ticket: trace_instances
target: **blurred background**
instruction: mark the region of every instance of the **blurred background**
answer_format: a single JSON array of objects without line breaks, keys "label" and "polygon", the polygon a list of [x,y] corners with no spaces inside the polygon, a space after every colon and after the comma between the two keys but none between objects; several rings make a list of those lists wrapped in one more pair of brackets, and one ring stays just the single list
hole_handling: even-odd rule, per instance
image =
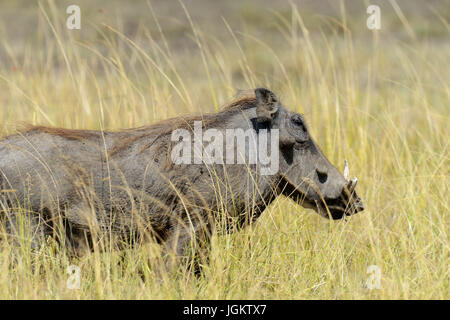
[{"label": "blurred background", "polygon": [[[53,1],[1,0],[0,5],[0,66],[3,75],[21,76],[41,82],[40,87],[53,92],[43,105],[59,104],[74,99],[62,115],[46,115],[44,121],[74,126],[80,111],[90,115],[100,111],[97,101],[92,101],[89,91],[93,90],[89,77],[95,77],[104,104],[102,108],[114,108],[107,101],[122,105],[123,90],[102,90],[105,81],[113,81],[111,77],[124,77],[134,85],[128,89],[141,94],[139,104],[154,105],[161,97],[169,102],[166,110],[129,120],[129,126],[168,116],[172,106],[174,113],[216,109],[239,91],[264,84],[283,94],[288,87],[291,98],[301,111],[308,111],[308,106],[300,106],[299,95],[310,90],[309,86],[323,82],[331,85],[328,91],[334,86],[348,85],[349,76],[354,83],[352,89],[368,90],[377,86],[394,86],[399,92],[407,89],[397,81],[406,76],[402,67],[410,62],[430,90],[448,76],[442,72],[424,75],[420,68],[430,69],[430,62],[441,67],[434,59],[438,59],[447,66],[449,46],[449,33],[450,3],[446,1],[351,1],[314,0],[284,1],[212,1],[202,0],[168,1],[161,0],[124,2],[119,0],[101,1]],[[81,8],[81,30],[68,30],[66,8],[74,3]],[[371,4],[379,5],[381,12],[381,30],[368,30],[366,8]],[[11,91],[3,82],[0,86],[4,107],[11,101]],[[51,79],[56,77],[60,86],[64,84],[63,78],[72,82],[72,87],[55,89]],[[103,114],[102,119],[108,128],[111,120]],[[422,54],[420,58],[412,53],[420,48]],[[43,110],[36,114],[37,119],[43,116]],[[94,120],[89,126],[98,127]],[[347,105],[356,101],[342,101]],[[0,117],[8,117],[3,112]]]}]

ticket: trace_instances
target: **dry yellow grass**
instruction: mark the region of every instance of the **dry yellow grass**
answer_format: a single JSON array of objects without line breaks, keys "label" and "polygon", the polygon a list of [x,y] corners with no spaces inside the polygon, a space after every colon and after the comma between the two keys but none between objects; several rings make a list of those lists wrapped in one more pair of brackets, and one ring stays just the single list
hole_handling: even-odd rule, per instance
[{"label": "dry yellow grass", "polygon": [[[393,7],[382,8],[384,25],[378,33],[365,28],[365,10],[361,11],[359,20],[346,14],[345,2],[341,2],[342,12],[335,18],[304,16],[298,5],[288,6],[284,11],[256,10],[253,6],[240,8],[247,22],[252,19],[271,28],[267,35],[230,22],[226,16],[211,29],[190,16],[191,9],[175,2],[172,9],[184,16],[184,24],[168,30],[154,21],[159,11],[143,2],[145,13],[152,26],[137,23],[129,33],[120,12],[109,21],[84,18],[80,32],[65,29],[65,3],[49,1],[27,7],[15,19],[25,19],[25,14],[36,15],[32,42],[14,41],[5,36],[0,49],[0,120],[2,134],[11,133],[17,121],[74,128],[116,129],[142,125],[184,113],[213,111],[229,100],[238,90],[266,86],[279,94],[287,108],[304,113],[313,135],[331,162],[342,168],[344,158],[348,158],[352,173],[359,176],[358,191],[368,209],[346,221],[329,221],[280,197],[253,226],[235,234],[214,236],[210,264],[199,279],[180,274],[163,282],[156,281],[150,263],[158,253],[157,245],[149,244],[123,251],[95,252],[79,260],[71,260],[50,240],[38,254],[24,247],[18,250],[3,242],[0,249],[0,299],[103,299],[207,299],[449,299],[449,166],[450,66],[449,17],[440,15],[449,7],[439,2],[431,7],[433,27],[420,20],[399,19]],[[365,285],[369,265],[381,268],[381,289],[369,290]],[[81,270],[80,290],[68,290],[66,268],[76,264]],[[3,6],[11,15],[16,4],[6,1]],[[4,23],[2,33],[13,31],[14,26]],[[173,39],[182,37],[185,42],[181,45]]]}]

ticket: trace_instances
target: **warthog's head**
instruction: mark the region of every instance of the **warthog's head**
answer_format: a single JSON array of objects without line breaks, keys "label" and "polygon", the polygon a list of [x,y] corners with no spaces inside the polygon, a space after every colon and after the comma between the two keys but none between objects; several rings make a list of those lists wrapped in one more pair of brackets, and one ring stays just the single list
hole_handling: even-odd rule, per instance
[{"label": "warthog's head", "polygon": [[355,191],[357,179],[349,180],[347,163],[346,163],[343,176],[326,158],[310,135],[304,120],[300,114],[288,111],[283,107],[273,92],[264,88],[255,89],[257,121],[261,124],[265,123],[272,129],[279,129],[280,165],[279,170],[281,177],[281,183],[279,187],[279,192],[291,198],[306,208],[312,208],[326,218],[340,219],[347,215],[351,215],[364,209],[361,199],[357,195]]}]

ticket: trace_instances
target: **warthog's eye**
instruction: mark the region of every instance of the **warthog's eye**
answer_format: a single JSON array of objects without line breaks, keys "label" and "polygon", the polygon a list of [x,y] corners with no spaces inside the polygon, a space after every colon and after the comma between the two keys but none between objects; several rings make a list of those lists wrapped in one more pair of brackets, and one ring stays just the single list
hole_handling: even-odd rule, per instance
[{"label": "warthog's eye", "polygon": [[305,123],[302,117],[298,114],[294,114],[290,119],[290,126],[289,124],[290,129],[290,133],[295,137],[296,142],[295,147],[296,149],[300,149],[308,147],[309,143],[309,137]]},{"label": "warthog's eye", "polygon": [[295,143],[294,148],[298,150],[303,149],[305,149],[309,147],[310,146],[310,142],[307,140],[302,140],[296,139],[296,145]]},{"label": "warthog's eye", "polygon": [[291,120],[295,126],[296,126],[304,130],[305,132],[305,127],[302,119],[300,115],[296,114],[292,116]]}]

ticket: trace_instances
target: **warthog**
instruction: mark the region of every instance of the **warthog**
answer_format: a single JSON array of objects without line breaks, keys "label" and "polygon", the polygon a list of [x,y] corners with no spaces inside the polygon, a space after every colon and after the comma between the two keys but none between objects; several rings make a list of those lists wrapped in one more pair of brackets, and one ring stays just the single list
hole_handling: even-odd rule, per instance
[{"label": "warthog", "polygon": [[[17,221],[26,216],[32,246],[38,247],[45,234],[60,237],[62,229],[65,233],[65,244],[75,249],[91,245],[93,234],[117,235],[122,239],[142,239],[150,237],[163,244],[163,251],[173,257],[189,256],[187,248],[203,248],[210,238],[213,230],[220,225],[229,232],[253,222],[278,195],[288,196],[302,206],[313,209],[326,218],[339,219],[363,210],[362,202],[355,192],[356,180],[348,180],[328,161],[310,135],[302,115],[289,111],[283,107],[274,93],[264,88],[256,88],[253,94],[237,100],[217,113],[171,119],[143,127],[119,131],[74,130],[36,126],[31,126],[0,141],[1,216],[8,234],[17,234]],[[201,121],[202,129],[214,128],[225,136],[230,129],[253,132],[256,137],[264,133],[269,138],[277,133],[277,150],[271,149],[271,158],[277,161],[276,172],[261,174],[262,164],[225,160],[211,163],[191,161],[175,164],[172,156],[178,142],[173,140],[172,134],[177,128],[192,132],[196,121]],[[250,149],[251,141],[244,143],[244,154]],[[230,148],[237,151],[238,142]],[[229,144],[224,150],[230,150]]]}]

